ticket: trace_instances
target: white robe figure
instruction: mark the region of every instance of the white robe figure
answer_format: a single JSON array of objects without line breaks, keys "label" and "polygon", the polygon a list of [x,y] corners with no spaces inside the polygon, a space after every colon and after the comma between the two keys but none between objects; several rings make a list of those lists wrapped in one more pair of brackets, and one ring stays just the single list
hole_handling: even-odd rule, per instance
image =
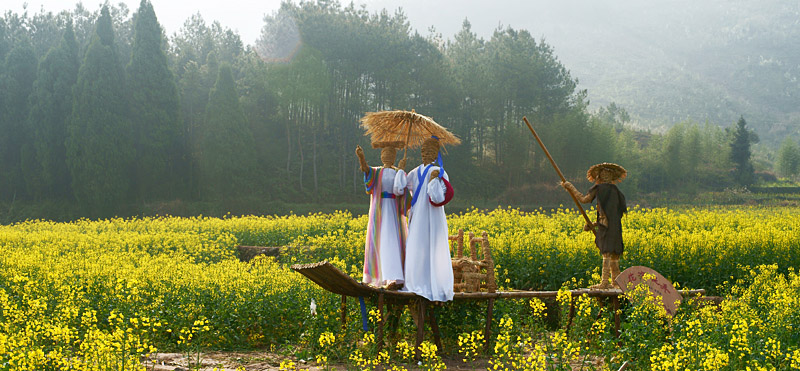
[{"label": "white robe figure", "polygon": [[409,232],[406,244],[405,284],[403,291],[413,292],[431,301],[451,301],[454,295],[454,282],[448,237],[448,227],[444,207],[431,205],[431,201],[438,203],[444,202],[446,188],[444,182],[440,178],[430,179],[430,174],[435,170],[440,170],[444,179],[450,180],[447,174],[436,165],[431,166],[422,179],[426,165],[421,165],[408,173],[407,178],[407,187],[411,192],[415,192],[420,182],[419,195],[409,211]]},{"label": "white robe figure", "polygon": [[365,258],[362,282],[378,287],[382,287],[394,281],[401,285],[404,281],[403,265],[407,224],[403,214],[406,179],[405,171],[398,171],[392,168],[372,167],[365,175],[365,183],[367,193],[371,195],[369,217],[365,247]]}]

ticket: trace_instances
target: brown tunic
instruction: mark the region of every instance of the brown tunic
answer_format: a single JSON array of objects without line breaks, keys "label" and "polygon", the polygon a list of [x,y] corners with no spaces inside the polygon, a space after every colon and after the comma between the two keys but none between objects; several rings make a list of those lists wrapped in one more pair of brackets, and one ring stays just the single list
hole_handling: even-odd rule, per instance
[{"label": "brown tunic", "polygon": [[621,218],[627,211],[626,201],[624,196],[614,184],[601,183],[593,186],[589,190],[585,196],[576,191],[576,197],[583,203],[590,203],[597,197],[597,230],[595,242],[602,254],[608,253],[620,255],[624,252],[624,246],[622,235]]}]

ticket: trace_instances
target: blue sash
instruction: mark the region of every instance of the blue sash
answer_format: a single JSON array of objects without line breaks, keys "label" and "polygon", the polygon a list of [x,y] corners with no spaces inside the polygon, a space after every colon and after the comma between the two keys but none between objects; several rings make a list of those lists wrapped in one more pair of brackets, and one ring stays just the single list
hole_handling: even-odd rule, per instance
[{"label": "blue sash", "polygon": [[[414,193],[412,197],[411,206],[413,207],[415,204],[418,198],[419,192],[421,191],[421,187],[426,178],[428,171],[435,164],[431,164],[425,167],[424,173],[420,176],[418,180],[418,184]],[[422,170],[418,168],[418,173]]]}]

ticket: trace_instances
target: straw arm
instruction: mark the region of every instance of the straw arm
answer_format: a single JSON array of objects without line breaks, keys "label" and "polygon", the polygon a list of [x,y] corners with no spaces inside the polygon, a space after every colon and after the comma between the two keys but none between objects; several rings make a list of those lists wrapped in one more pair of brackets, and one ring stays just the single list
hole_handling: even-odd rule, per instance
[{"label": "straw arm", "polygon": [[571,193],[573,194],[580,203],[591,203],[596,196],[596,190],[591,190],[585,195],[579,191],[569,182],[564,182],[562,185]]},{"label": "straw arm", "polygon": [[[557,165],[542,141],[529,122],[525,116],[523,119],[529,129],[535,138],[561,179],[562,183],[567,181]],[[581,204],[574,194],[570,192],[568,192],[583,216],[586,221],[588,225],[593,225],[592,221],[589,218]],[[592,227],[592,232],[596,235],[596,230]]]},{"label": "straw arm", "polygon": [[359,145],[357,145],[356,152],[356,154],[358,158],[361,171],[366,173],[369,169],[369,167],[366,161],[362,147]]}]

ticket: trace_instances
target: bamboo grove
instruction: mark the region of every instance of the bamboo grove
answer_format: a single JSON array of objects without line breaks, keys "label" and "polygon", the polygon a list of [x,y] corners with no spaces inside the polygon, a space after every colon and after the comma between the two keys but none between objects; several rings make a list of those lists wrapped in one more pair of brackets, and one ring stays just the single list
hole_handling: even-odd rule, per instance
[{"label": "bamboo grove", "polygon": [[[477,36],[467,19],[453,39],[445,40],[433,30],[426,37],[413,30],[402,11],[373,13],[333,1],[284,3],[279,10],[265,17],[261,36],[254,45],[245,45],[236,32],[194,14],[174,35],[165,36],[150,2],[143,1],[135,13],[121,4],[91,11],[79,4],[70,12],[6,13],[0,17],[0,104],[0,202],[7,211],[21,204],[46,205],[31,213],[64,219],[80,215],[110,216],[141,212],[142,205],[161,205],[154,209],[176,213],[186,202],[200,205],[188,211],[235,210],[241,212],[262,212],[267,202],[351,202],[358,200],[360,176],[352,149],[367,143],[356,123],[365,112],[387,109],[412,109],[430,116],[459,136],[464,144],[447,150],[447,167],[457,177],[462,199],[510,203],[541,204],[552,201],[556,179],[519,119],[529,116],[569,179],[580,180],[588,164],[605,161],[619,162],[631,171],[626,193],[722,189],[735,184],[730,146],[737,132],[721,129],[734,123],[682,122],[662,135],[633,129],[627,112],[614,104],[590,113],[586,92],[559,60],[553,47],[524,30],[499,27],[488,40]],[[376,163],[378,153],[368,153],[368,159]]]}]

